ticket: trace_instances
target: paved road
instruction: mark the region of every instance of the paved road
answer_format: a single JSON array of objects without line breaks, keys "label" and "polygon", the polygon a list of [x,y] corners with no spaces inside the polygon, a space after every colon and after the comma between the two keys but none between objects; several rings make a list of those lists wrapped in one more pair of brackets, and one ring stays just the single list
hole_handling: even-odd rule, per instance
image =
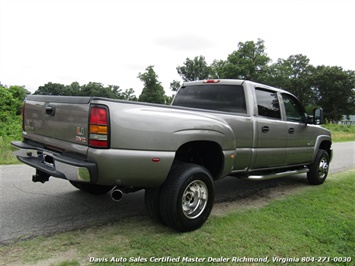
[{"label": "paved road", "polygon": [[[11,165],[9,166],[0,166],[0,244],[20,239],[24,239],[39,235],[44,235],[112,222],[127,217],[141,215],[148,217],[144,207],[144,195],[143,191],[125,195],[122,201],[117,203],[111,200],[110,195],[96,196],[88,195],[77,190],[66,181],[54,178],[44,184],[31,182],[31,177],[35,170],[25,165]],[[245,198],[261,196],[268,188],[284,186],[286,188],[293,186],[307,186],[305,174],[281,179],[258,181],[246,180],[228,177],[216,183],[216,202],[222,202]],[[333,144],[334,156],[331,166],[331,172],[333,173],[355,168],[355,142]]]}]

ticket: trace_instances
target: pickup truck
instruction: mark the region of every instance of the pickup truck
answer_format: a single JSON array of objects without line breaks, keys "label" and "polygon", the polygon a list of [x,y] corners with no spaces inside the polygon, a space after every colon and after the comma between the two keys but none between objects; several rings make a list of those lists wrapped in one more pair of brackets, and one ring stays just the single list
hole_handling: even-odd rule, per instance
[{"label": "pickup truck", "polygon": [[190,231],[200,228],[206,221],[212,209],[214,201],[214,181],[227,176],[234,176],[258,180],[283,177],[307,172],[309,184],[320,185],[326,180],[332,155],[332,141],[330,132],[320,126],[324,119],[322,108],[317,108],[310,117],[297,98],[289,92],[269,86],[245,80],[225,80],[219,79],[188,82],[184,83],[178,91],[171,106],[118,100],[96,97],[52,96],[30,95],[25,99],[23,110],[23,140],[11,142],[18,150],[14,153],[20,161],[35,168],[36,172],[31,179],[35,182],[47,182],[50,176],[67,180],[76,188],[91,194],[102,194],[110,192],[113,199],[119,201],[125,193],[145,189],[145,203],[149,212],[161,222],[179,231]]}]

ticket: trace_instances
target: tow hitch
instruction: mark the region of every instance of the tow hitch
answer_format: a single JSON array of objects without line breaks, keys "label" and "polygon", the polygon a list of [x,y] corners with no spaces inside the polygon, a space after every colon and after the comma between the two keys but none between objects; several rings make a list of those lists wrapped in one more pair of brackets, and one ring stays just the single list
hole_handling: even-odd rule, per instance
[{"label": "tow hitch", "polygon": [[48,181],[49,181],[49,179],[50,175],[41,171],[37,169],[36,170],[36,174],[32,176],[32,181],[35,182],[39,182],[44,183]]}]

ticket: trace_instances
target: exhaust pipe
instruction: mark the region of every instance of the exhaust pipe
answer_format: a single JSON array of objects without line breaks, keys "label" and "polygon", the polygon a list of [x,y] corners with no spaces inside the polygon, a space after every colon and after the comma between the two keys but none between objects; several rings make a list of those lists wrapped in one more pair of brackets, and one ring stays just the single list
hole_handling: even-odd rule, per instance
[{"label": "exhaust pipe", "polygon": [[123,197],[123,193],[122,190],[118,189],[114,189],[111,193],[111,196],[112,200],[117,202],[121,201]]},{"label": "exhaust pipe", "polygon": [[[140,190],[143,188],[129,187],[121,187],[117,186],[112,190],[111,195],[112,200],[117,202],[123,199],[123,194],[132,193]],[[120,188],[122,189],[119,189]]]}]

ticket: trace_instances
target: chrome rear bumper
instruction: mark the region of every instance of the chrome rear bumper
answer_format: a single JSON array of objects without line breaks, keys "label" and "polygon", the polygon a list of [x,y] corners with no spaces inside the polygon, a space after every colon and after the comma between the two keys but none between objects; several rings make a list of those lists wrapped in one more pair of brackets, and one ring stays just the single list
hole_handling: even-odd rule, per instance
[{"label": "chrome rear bumper", "polygon": [[14,141],[10,143],[19,150],[14,152],[14,154],[18,160],[28,165],[33,167],[39,171],[54,177],[65,179],[72,181],[96,183],[98,178],[97,172],[97,168],[96,164],[92,162],[88,162],[83,159],[75,157],[65,155],[51,151],[47,150],[43,148],[20,141]]}]

